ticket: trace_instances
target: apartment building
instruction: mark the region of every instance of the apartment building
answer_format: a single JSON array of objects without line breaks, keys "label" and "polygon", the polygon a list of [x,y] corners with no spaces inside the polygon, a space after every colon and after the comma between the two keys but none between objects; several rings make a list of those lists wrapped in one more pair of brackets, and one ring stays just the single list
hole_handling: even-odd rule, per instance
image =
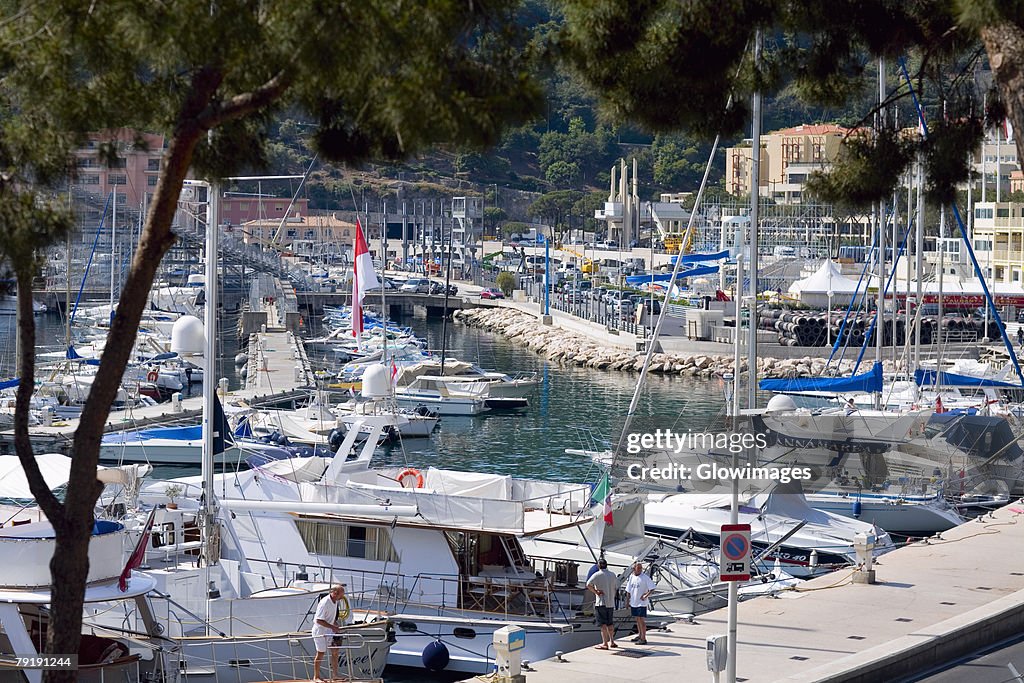
[{"label": "apartment building", "polygon": [[[77,164],[77,175],[70,183],[77,194],[84,195],[95,201],[105,202],[107,197],[113,193],[119,207],[137,211],[149,204],[158,181],[166,139],[161,135],[119,129],[115,131],[103,131],[91,133],[83,146],[74,152]],[[101,158],[101,152],[107,143],[112,144],[116,157],[112,159]],[[140,150],[137,140],[145,143]]]},{"label": "apartment building", "polygon": [[[798,126],[761,135],[761,161],[758,185],[762,196],[769,197],[779,203],[793,204],[803,202],[803,188],[811,172],[825,168],[836,158],[843,139],[849,130],[833,124],[799,125]],[[752,141],[746,140],[743,145],[726,149],[726,189],[731,195],[742,196],[749,194],[753,180]]]},{"label": "apartment building", "polygon": [[984,270],[988,271],[992,281],[996,283],[1012,283],[1021,284],[1024,270],[1024,203],[1014,202],[976,202],[974,209],[974,241],[976,249],[987,242],[992,244],[992,251],[984,254],[979,250],[979,263]]},{"label": "apartment building", "polygon": [[336,214],[327,215],[305,216],[292,214],[283,220],[279,217],[249,221],[234,230],[241,230],[243,241],[252,244],[271,245],[286,251],[301,255],[314,255],[324,253],[341,253],[351,250],[355,234],[355,223],[340,219]]}]

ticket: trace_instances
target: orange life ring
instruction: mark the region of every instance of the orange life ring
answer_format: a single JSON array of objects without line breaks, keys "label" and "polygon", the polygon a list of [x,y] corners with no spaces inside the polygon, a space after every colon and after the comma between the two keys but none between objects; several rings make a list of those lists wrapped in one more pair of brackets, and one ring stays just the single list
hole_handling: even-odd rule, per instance
[{"label": "orange life ring", "polygon": [[147,375],[147,381],[152,382],[156,382],[159,377],[159,373],[155,370],[150,370]]},{"label": "orange life ring", "polygon": [[407,488],[405,484],[405,479],[410,476],[415,477],[415,488],[423,488],[424,484],[424,478],[421,472],[414,468],[407,468],[398,475],[397,480],[403,488]]}]

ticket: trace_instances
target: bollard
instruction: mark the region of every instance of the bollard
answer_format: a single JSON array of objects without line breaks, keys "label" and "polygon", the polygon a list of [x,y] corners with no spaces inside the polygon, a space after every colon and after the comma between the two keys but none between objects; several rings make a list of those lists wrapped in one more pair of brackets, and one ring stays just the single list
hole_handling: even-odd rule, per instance
[{"label": "bollard", "polygon": [[296,382],[302,381],[302,369],[301,365],[294,365],[294,378]]},{"label": "bollard", "polygon": [[228,388],[229,384],[227,378],[220,378],[218,382],[218,393],[221,399],[225,398],[228,392]]},{"label": "bollard", "polygon": [[52,406],[47,405],[42,408],[41,412],[42,422],[43,426],[52,426],[54,414],[54,410]]},{"label": "bollard", "polygon": [[854,535],[854,548],[856,553],[859,569],[853,573],[853,583],[866,584],[875,584],[875,571],[873,568],[873,551],[876,539],[875,535],[871,533],[860,532]]},{"label": "bollard", "polygon": [[521,651],[525,646],[526,631],[522,628],[510,625],[497,630],[493,634],[493,644],[497,669],[495,680],[498,683],[525,683],[526,678],[521,672]]},{"label": "bollard", "polygon": [[173,412],[182,412],[182,397],[180,392],[175,392],[171,397],[171,406]]}]

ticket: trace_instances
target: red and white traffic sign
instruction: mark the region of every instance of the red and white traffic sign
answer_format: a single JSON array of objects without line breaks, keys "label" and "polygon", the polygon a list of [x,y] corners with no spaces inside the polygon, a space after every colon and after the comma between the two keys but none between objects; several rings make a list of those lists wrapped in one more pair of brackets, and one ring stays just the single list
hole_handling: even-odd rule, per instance
[{"label": "red and white traffic sign", "polygon": [[751,555],[750,524],[729,524],[721,526],[721,564],[720,581],[746,581],[750,579],[750,559]]}]

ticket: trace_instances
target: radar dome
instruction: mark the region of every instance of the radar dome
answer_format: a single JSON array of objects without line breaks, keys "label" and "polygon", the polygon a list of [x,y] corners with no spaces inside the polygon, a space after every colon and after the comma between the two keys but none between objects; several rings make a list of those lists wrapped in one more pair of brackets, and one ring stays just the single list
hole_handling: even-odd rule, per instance
[{"label": "radar dome", "polygon": [[777,394],[769,400],[766,408],[768,412],[777,412],[794,411],[798,407],[790,396],[782,394]]},{"label": "radar dome", "polygon": [[173,325],[171,333],[171,351],[183,355],[200,355],[204,353],[206,340],[203,323],[198,318],[188,315],[183,315]]},{"label": "radar dome", "polygon": [[384,398],[388,396],[390,383],[388,375],[388,369],[383,365],[372,365],[365,370],[362,377],[362,386],[361,393],[363,397],[370,398]]}]

